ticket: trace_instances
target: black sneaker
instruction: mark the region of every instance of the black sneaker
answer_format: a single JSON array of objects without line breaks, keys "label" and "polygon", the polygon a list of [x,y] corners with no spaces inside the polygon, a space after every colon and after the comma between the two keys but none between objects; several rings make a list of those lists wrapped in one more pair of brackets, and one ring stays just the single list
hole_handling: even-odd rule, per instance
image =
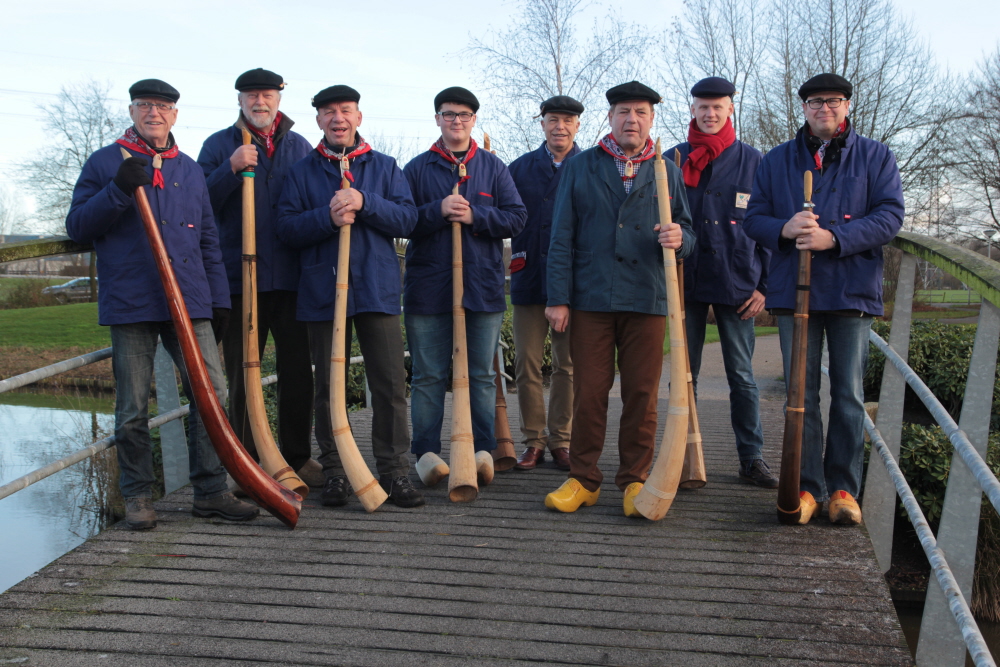
[{"label": "black sneaker", "polygon": [[740,479],[753,483],[764,488],[777,488],[778,484],[778,479],[770,470],[764,459],[755,459],[750,461],[741,462],[739,472]]},{"label": "black sneaker", "polygon": [[351,487],[345,475],[338,475],[327,478],[321,494],[321,505],[333,507],[347,505],[351,493]]},{"label": "black sneaker", "polygon": [[380,476],[380,484],[389,496],[388,499],[399,507],[405,508],[409,508],[421,506],[425,504],[425,499],[422,493],[413,487],[407,476],[400,476],[393,478],[386,476]]},{"label": "black sneaker", "polygon": [[259,514],[259,508],[252,503],[237,499],[231,492],[227,492],[213,498],[193,501],[192,515],[198,517],[209,517],[216,516],[229,521],[246,521],[256,518]]}]

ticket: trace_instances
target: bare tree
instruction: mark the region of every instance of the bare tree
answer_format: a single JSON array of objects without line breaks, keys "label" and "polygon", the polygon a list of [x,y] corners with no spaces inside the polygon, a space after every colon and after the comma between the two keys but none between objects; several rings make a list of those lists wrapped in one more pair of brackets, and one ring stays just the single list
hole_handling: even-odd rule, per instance
[{"label": "bare tree", "polygon": [[26,228],[26,217],[23,210],[19,195],[8,188],[4,184],[0,183],[0,235],[23,233]]},{"label": "bare tree", "polygon": [[974,73],[970,75],[965,85],[964,99],[966,115],[960,125],[960,131],[955,133],[954,150],[955,169],[964,186],[964,193],[982,213],[977,221],[1000,232],[1000,116],[996,113],[1000,103],[1000,45],[994,52],[984,58]]},{"label": "bare tree", "polygon": [[62,232],[76,181],[84,164],[93,152],[117,139],[131,122],[124,108],[109,97],[110,83],[91,80],[80,83],[63,86],[53,103],[38,105],[44,116],[43,126],[53,143],[38,150],[35,158],[22,164],[24,183],[35,195],[39,220],[48,226],[46,231],[54,233]]},{"label": "bare tree", "polygon": [[611,86],[646,76],[653,39],[645,26],[627,23],[612,11],[594,22],[591,30],[578,36],[582,15],[590,5],[586,0],[519,0],[520,11],[508,29],[490,32],[490,38],[472,38],[465,52],[489,96],[480,117],[480,127],[496,138],[495,146],[500,156],[508,161],[537,146],[543,138],[537,117],[540,103],[551,96],[570,95],[586,106],[577,140],[583,148],[593,145],[607,129],[604,91]]}]

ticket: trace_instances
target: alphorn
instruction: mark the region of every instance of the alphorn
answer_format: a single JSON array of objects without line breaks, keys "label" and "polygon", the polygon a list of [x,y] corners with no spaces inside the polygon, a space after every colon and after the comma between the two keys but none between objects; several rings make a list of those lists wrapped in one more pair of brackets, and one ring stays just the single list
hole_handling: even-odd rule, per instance
[{"label": "alphorn", "polygon": [[[507,404],[503,389],[503,381],[501,375],[501,369],[495,355],[494,361],[495,379],[496,388],[495,421],[494,427],[497,446],[492,455],[495,471],[505,471],[511,469],[516,464],[517,456],[509,424],[507,409]],[[484,132],[484,149],[494,155],[495,151],[491,149],[491,141],[489,135]]]},{"label": "alphorn", "polygon": [[[792,525],[798,524],[801,517],[800,484],[801,448],[804,424],[804,407],[808,337],[809,298],[812,250],[799,250],[795,312],[789,376],[787,382],[786,408],[779,482],[777,497],[777,515],[780,523]],[[811,212],[813,208],[812,197],[812,171],[805,171],[803,181],[804,201],[802,210]]]},{"label": "alphorn", "polygon": [[[261,467],[280,484],[305,498],[309,493],[309,488],[283,458],[274,440],[267,417],[261,382],[261,370],[257,321],[256,238],[254,180],[254,166],[246,166],[241,173],[243,178],[242,199],[242,249],[243,271],[242,278],[243,296],[242,303],[243,325],[243,369],[246,405],[252,435]],[[243,145],[250,145],[252,140],[249,130],[242,128]]]},{"label": "alphorn", "polygon": [[[349,349],[346,337],[346,327],[350,264],[351,224],[344,224],[339,229],[338,259],[335,285],[336,291],[331,353],[330,376],[331,395],[330,409],[333,434],[340,459],[351,486],[366,512],[372,512],[387,500],[387,494],[372,474],[361,454],[354,438],[346,408],[346,378]],[[352,186],[346,175],[351,165],[346,154],[341,159],[341,189],[348,189]]]},{"label": "alphorn", "polygon": [[[689,414],[686,365],[687,354],[681,317],[681,299],[678,287],[676,259],[674,249],[662,248],[668,311],[670,343],[670,392],[665,427],[659,451],[651,473],[634,500],[635,508],[647,519],[658,520],[665,516],[673,502],[680,479],[686,448]],[[661,229],[672,222],[669,188],[666,164],[663,159],[659,139],[656,143],[656,157],[653,163]]]},{"label": "alphorn", "polygon": [[[684,354],[687,379],[689,414],[688,429],[685,456],[679,484],[679,488],[694,489],[704,487],[707,481],[700,428],[697,411],[692,374],[690,364],[690,357],[688,353]],[[677,268],[678,290],[680,295],[681,313],[681,323],[686,353],[689,349],[686,328],[686,316],[683,260],[677,260]],[[681,155],[679,149],[675,149],[674,159],[676,167],[681,168]]]},{"label": "alphorn", "polygon": [[[464,291],[462,237],[461,222],[452,221],[453,319],[453,391],[449,486],[449,499],[453,502],[472,502],[478,495],[477,469],[472,427],[465,313],[463,302]],[[466,177],[466,166],[461,162],[458,166],[459,181]],[[459,194],[459,183],[455,183],[452,194]]]},{"label": "alphorn", "polygon": [[[170,264],[170,259],[144,189],[141,185],[135,189],[135,200],[162,284],[196,405],[203,425],[223,466],[250,498],[291,528],[295,528],[301,509],[301,496],[282,486],[265,472],[248,454],[232,430],[212,385],[178,282]],[[124,159],[132,157],[128,150],[120,148]]]}]

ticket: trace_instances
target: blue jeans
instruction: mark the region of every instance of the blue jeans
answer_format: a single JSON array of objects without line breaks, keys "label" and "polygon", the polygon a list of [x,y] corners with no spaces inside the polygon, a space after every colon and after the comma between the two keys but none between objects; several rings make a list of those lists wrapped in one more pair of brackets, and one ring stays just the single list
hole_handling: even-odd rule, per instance
[{"label": "blue jeans", "polygon": [[752,361],[755,345],[754,318],[742,319],[735,306],[686,301],[686,326],[688,341],[688,350],[694,389],[697,397],[697,384],[702,358],[708,309],[712,305],[719,332],[724,365],[730,391],[730,405],[731,423],[736,439],[736,448],[740,462],[762,458],[763,437],[759,409],[759,392],[753,374]]},{"label": "blue jeans", "polygon": [[[864,403],[863,376],[868,357],[871,317],[853,317],[811,312],[808,321],[808,348],[806,366],[805,416],[803,433],[800,489],[811,493],[818,501],[826,500],[832,492],[842,490],[857,498],[861,490],[864,448],[863,439]],[[830,387],[831,400],[825,451],[820,407],[821,363],[824,337],[829,353]],[[787,388],[790,371],[794,317],[786,315],[777,318]]]},{"label": "blue jeans", "polygon": [[[440,453],[445,394],[452,358],[453,317],[451,313],[430,315],[403,314],[407,338],[412,364],[411,395],[411,415],[413,434],[411,450],[417,458],[428,452]],[[503,313],[466,311],[466,330],[470,387],[470,400],[475,451],[493,451],[496,447],[494,427],[496,393],[493,360],[497,349]]]},{"label": "blue jeans", "polygon": [[[188,447],[191,482],[196,500],[213,498],[227,492],[226,474],[203,426],[193,398],[173,322],[140,322],[111,326],[113,372],[116,381],[115,440],[120,471],[120,486],[123,498],[150,497],[154,478],[152,450],[148,427],[148,405],[158,336],[162,339],[164,346],[181,372],[183,389],[190,402],[191,408],[188,420]],[[216,394],[223,407],[228,395],[210,319],[195,319],[192,324]]]}]

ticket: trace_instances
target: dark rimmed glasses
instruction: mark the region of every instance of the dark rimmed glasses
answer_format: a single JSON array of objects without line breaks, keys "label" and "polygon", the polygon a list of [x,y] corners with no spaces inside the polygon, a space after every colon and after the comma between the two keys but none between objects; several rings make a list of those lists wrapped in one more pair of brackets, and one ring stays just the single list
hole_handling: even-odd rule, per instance
[{"label": "dark rimmed glasses", "polygon": [[835,97],[826,99],[820,98],[811,99],[804,102],[812,109],[818,109],[822,108],[824,104],[833,109],[838,108],[842,102],[848,101],[849,98]]}]

